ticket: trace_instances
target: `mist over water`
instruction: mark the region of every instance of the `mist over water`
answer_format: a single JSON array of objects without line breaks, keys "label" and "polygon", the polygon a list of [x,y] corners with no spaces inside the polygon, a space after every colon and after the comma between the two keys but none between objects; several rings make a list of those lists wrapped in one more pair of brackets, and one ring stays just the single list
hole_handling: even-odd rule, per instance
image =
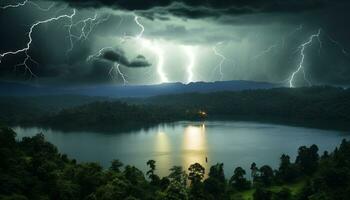
[{"label": "mist over water", "polygon": [[119,159],[125,164],[134,165],[145,172],[149,169],[146,164],[147,160],[152,159],[156,161],[157,168],[156,173],[162,176],[168,175],[171,167],[175,165],[180,165],[187,169],[189,165],[198,162],[206,168],[206,174],[210,166],[223,161],[226,176],[231,176],[235,167],[242,166],[250,175],[250,163],[255,162],[260,166],[267,164],[274,168],[278,167],[281,154],[289,154],[294,162],[298,146],[317,144],[319,148],[319,154],[326,150],[333,151],[343,138],[350,138],[350,134],[337,131],[324,130],[249,122],[224,121],[190,122],[185,121],[160,125],[150,129],[118,134],[109,134],[98,132],[64,132],[36,127],[29,128],[13,127],[18,139],[28,136],[32,136],[41,132],[45,135],[46,139],[58,147],[59,151],[81,162],[98,162],[105,167],[109,167],[111,159]]}]

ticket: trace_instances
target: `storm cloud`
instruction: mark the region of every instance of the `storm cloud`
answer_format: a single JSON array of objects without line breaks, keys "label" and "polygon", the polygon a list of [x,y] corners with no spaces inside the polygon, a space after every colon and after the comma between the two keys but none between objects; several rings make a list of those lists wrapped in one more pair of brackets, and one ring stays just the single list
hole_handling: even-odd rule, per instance
[{"label": "storm cloud", "polygon": [[[298,67],[301,61],[300,45],[308,41],[311,35],[321,30],[321,35],[305,47],[303,69],[295,76],[295,86],[301,86],[326,84],[346,86],[350,85],[350,28],[346,19],[350,18],[350,2],[345,0],[265,0],[205,0],[62,0],[32,0],[42,8],[48,8],[55,3],[51,9],[40,9],[32,3],[16,8],[0,9],[0,52],[14,51],[25,47],[29,40],[28,33],[30,26],[35,22],[63,15],[71,15],[75,8],[76,14],[72,19],[66,18],[39,25],[33,29],[31,47],[28,53],[33,60],[28,61],[28,69],[21,64],[26,54],[9,55],[2,58],[0,65],[0,80],[21,81],[33,80],[41,84],[89,84],[114,84],[123,83],[117,75],[112,81],[109,72],[114,63],[119,63],[121,71],[131,84],[155,84],[167,80],[171,82],[188,82],[191,72],[193,81],[244,80],[264,81],[288,85],[288,81],[292,74]],[[93,60],[87,61],[90,56],[96,55],[105,47],[114,47],[105,51]],[[0,6],[22,1],[5,0],[0,2]],[[137,24],[135,20],[135,15],[139,16]],[[29,69],[36,75],[32,77]],[[68,30],[72,23],[76,24]],[[105,19],[98,23],[98,19]]]},{"label": "storm cloud", "polygon": [[116,49],[112,50],[109,50],[104,52],[101,56],[102,59],[113,62],[116,62],[126,67],[134,68],[141,67],[147,67],[151,66],[151,63],[146,60],[145,56],[141,55],[139,55],[136,57],[130,60],[127,58],[124,51],[120,49]]},{"label": "storm cloud", "polygon": [[260,13],[272,13],[276,12],[281,13],[292,13],[320,9],[326,7],[349,3],[345,0],[335,0],[331,1],[325,0],[286,0],[282,1],[278,0],[220,0],[205,0],[207,1],[199,0],[145,0],[141,1],[137,0],[56,0],[66,2],[73,7],[80,7],[87,8],[91,7],[95,8],[106,7],[131,11],[136,11],[143,14],[147,17],[152,17],[155,15],[161,15],[159,16],[170,14],[177,16],[192,18],[211,17],[218,17],[224,15],[236,15]]}]

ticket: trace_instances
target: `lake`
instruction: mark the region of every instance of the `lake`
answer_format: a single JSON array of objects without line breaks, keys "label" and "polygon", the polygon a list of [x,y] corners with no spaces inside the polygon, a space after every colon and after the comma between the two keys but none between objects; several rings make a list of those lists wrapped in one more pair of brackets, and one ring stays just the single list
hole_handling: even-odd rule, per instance
[{"label": "lake", "polygon": [[119,159],[125,164],[134,165],[145,172],[149,169],[146,165],[147,160],[152,159],[156,161],[158,175],[163,176],[168,175],[169,169],[175,165],[180,165],[187,169],[189,165],[197,162],[203,165],[208,172],[210,166],[219,162],[223,162],[226,176],[231,176],[235,167],[240,166],[246,169],[248,175],[251,162],[256,162],[258,166],[267,164],[277,169],[279,163],[279,157],[284,153],[290,155],[294,161],[299,146],[317,144],[321,155],[324,150],[333,151],[343,138],[350,138],[350,135],[343,132],[287,126],[249,122],[225,121],[190,122],[185,121],[160,125],[149,129],[117,134],[97,132],[65,132],[37,127],[28,128],[14,127],[18,138],[34,135],[41,132],[45,135],[46,139],[58,147],[59,151],[81,162],[98,162],[105,167],[109,167],[111,159]]}]

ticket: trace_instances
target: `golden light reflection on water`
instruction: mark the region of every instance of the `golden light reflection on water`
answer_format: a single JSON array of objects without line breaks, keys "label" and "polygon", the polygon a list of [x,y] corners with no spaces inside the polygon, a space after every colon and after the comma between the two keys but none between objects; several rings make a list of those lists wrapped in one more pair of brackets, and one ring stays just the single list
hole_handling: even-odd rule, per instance
[{"label": "golden light reflection on water", "polygon": [[183,153],[182,158],[182,166],[183,166],[187,169],[191,164],[198,163],[205,167],[207,173],[208,169],[208,164],[206,161],[207,154],[208,150],[206,138],[205,125],[203,124],[199,126],[193,126],[191,125],[185,128],[183,140],[183,145],[182,149]]},{"label": "golden light reflection on water", "polygon": [[156,135],[153,148],[155,153],[154,158],[157,163],[157,174],[164,176],[169,175],[169,169],[175,165],[181,165],[186,171],[190,165],[195,163],[199,163],[205,168],[207,173],[209,169],[206,160],[208,149],[207,145],[205,129],[205,124],[196,126],[192,125],[185,127],[184,131],[178,134],[182,134],[182,139],[178,142],[170,140],[169,133],[161,132],[162,131],[157,132]]}]

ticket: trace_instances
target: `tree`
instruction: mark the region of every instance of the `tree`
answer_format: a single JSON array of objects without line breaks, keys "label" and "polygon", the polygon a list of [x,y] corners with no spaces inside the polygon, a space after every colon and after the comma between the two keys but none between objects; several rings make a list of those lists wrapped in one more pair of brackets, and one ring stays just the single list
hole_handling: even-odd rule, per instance
[{"label": "tree", "polygon": [[117,159],[115,159],[111,161],[111,165],[110,170],[111,170],[118,173],[120,172],[120,169],[123,165],[123,163]]},{"label": "tree", "polygon": [[205,168],[198,163],[196,163],[191,165],[190,166],[188,170],[189,170],[189,174],[188,179],[191,181],[190,196],[191,199],[202,199],[204,198],[204,194],[203,187],[201,182],[204,177],[205,172]]},{"label": "tree", "polygon": [[290,157],[287,155],[283,154],[280,159],[280,164],[279,169],[277,173],[278,178],[286,182],[290,182],[296,179],[298,175],[297,169],[290,161]]},{"label": "tree", "polygon": [[259,171],[257,166],[255,162],[254,161],[251,165],[250,170],[251,168],[251,176],[254,181],[255,181],[256,177],[257,179],[258,173]]},{"label": "tree", "polygon": [[309,175],[316,171],[316,170],[318,166],[319,155],[318,154],[318,148],[316,145],[312,145],[308,148],[305,146],[301,146],[298,150],[298,155],[296,159],[296,163],[299,167],[301,171],[302,172],[308,175]]},{"label": "tree", "polygon": [[218,163],[215,165],[210,167],[209,176],[204,182],[204,186],[206,191],[213,195],[215,197],[220,199],[224,199],[223,198],[225,192],[226,186],[224,171],[223,167],[223,163]]},{"label": "tree", "polygon": [[266,165],[265,165],[261,167],[259,171],[260,171],[259,181],[260,179],[262,183],[266,186],[267,186],[271,185],[274,175],[273,170],[270,166]]},{"label": "tree", "polygon": [[169,186],[170,182],[169,178],[165,177],[161,178],[159,181],[159,185],[162,190],[164,190]]},{"label": "tree", "polygon": [[189,169],[187,170],[189,170],[189,174],[188,178],[191,182],[191,184],[193,184],[200,183],[201,181],[204,177],[205,172],[205,168],[198,163],[197,163],[190,165]]},{"label": "tree", "polygon": [[99,164],[95,163],[85,163],[78,166],[75,173],[75,180],[81,187],[81,197],[85,197],[91,193],[96,190],[97,187],[103,183],[102,176],[102,169],[103,169]]},{"label": "tree", "polygon": [[328,159],[330,156],[328,152],[329,151],[324,151],[323,155],[321,157],[322,160]]},{"label": "tree", "polygon": [[187,182],[187,179],[188,177],[186,173],[181,166],[175,166],[170,169],[170,173],[168,177],[172,182],[175,181],[176,181],[180,183],[185,186],[186,186]]},{"label": "tree", "polygon": [[210,178],[214,178],[220,181],[220,182],[224,182],[225,180],[224,170],[223,167],[223,163],[217,163],[216,165],[212,166],[211,167],[209,172],[209,176]]},{"label": "tree", "polygon": [[142,172],[134,166],[127,165],[124,170],[123,173],[126,179],[132,183],[130,184],[136,185],[141,184],[139,183],[145,182],[145,178]]},{"label": "tree", "polygon": [[188,199],[188,195],[186,189],[187,188],[183,186],[182,183],[175,181],[171,181],[170,185],[168,187],[165,192],[165,199],[168,200],[186,200]]},{"label": "tree", "polygon": [[147,165],[151,168],[149,169],[151,170],[147,171],[147,175],[153,175],[156,168],[156,164],[155,166],[156,161],[152,160],[148,160],[147,163]]},{"label": "tree", "polygon": [[152,160],[148,160],[150,161],[147,161],[147,164],[150,168],[149,172],[148,170],[146,174],[148,175],[151,180],[151,184],[154,185],[159,185],[160,181],[160,180],[159,176],[155,175],[154,172],[156,168],[156,164],[155,166],[156,161]]},{"label": "tree", "polygon": [[251,183],[244,177],[246,174],[245,170],[241,167],[237,167],[236,169],[235,167],[234,173],[229,182],[231,186],[232,186],[238,190],[245,190],[250,188]]}]

